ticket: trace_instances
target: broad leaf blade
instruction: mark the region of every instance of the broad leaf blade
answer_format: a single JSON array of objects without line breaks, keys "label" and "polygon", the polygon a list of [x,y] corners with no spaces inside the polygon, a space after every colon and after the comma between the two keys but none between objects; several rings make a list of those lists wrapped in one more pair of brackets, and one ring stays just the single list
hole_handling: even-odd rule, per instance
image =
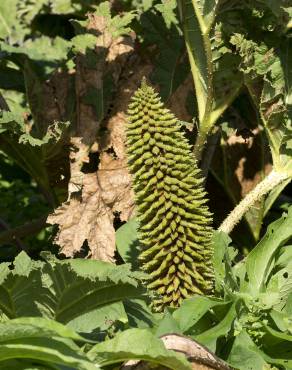
[{"label": "broad leaf blade", "polygon": [[87,360],[85,355],[78,354],[78,346],[72,348],[68,341],[65,342],[59,339],[39,338],[27,338],[24,340],[15,340],[11,342],[3,343],[0,346],[0,362],[10,359],[21,358],[30,358],[42,362],[67,366],[80,369],[81,370],[94,370],[98,369],[97,365],[91,363]]},{"label": "broad leaf blade", "polygon": [[163,342],[152,334],[146,329],[130,329],[119,334],[113,339],[96,345],[88,352],[88,356],[94,361],[98,362],[103,366],[124,361],[128,359],[140,359],[160,364],[174,370],[191,370],[191,366],[183,355],[168,350],[164,347]]},{"label": "broad leaf blade", "polygon": [[198,342],[203,344],[207,346],[210,350],[214,352],[216,351],[216,347],[217,339],[228,334],[231,329],[233,325],[233,323],[237,315],[236,308],[236,303],[234,303],[230,308],[223,320],[221,320],[218,324],[206,331],[196,336],[195,338]]},{"label": "broad leaf blade", "polygon": [[292,207],[290,207],[287,214],[285,214],[278,220],[269,225],[268,229],[265,235],[257,245],[250,253],[247,257],[246,262],[246,269],[249,281],[250,290],[252,294],[257,294],[259,293],[268,277],[267,274],[271,265],[273,257],[278,248],[284,244],[292,235],[291,222],[292,224]]},{"label": "broad leaf blade", "polygon": [[268,366],[264,358],[264,354],[258,349],[249,336],[244,330],[236,337],[234,342],[230,353],[228,359],[228,363],[238,370],[262,370]]},{"label": "broad leaf blade", "polygon": [[39,317],[38,318],[32,317],[23,317],[15,319],[0,323],[0,331],[1,335],[0,339],[0,343],[10,340],[31,337],[29,338],[38,337],[48,337],[46,338],[57,337],[68,338],[77,341],[85,341],[85,339],[78,334],[73,330],[68,327],[61,324],[55,321]]},{"label": "broad leaf blade", "polygon": [[14,262],[14,270],[8,270],[6,264],[0,274],[1,278],[0,293],[0,309],[6,318],[10,319],[27,316],[40,316],[56,320],[67,324],[72,328],[85,333],[92,333],[95,329],[104,330],[108,329],[114,321],[127,321],[127,316],[124,309],[122,300],[140,296],[143,291],[139,283],[139,273],[132,273],[127,265],[116,266],[102,261],[76,259],[61,261],[47,255],[48,262],[32,261],[23,251]]},{"label": "broad leaf blade", "polygon": [[45,363],[50,366],[58,365],[69,366],[69,368],[77,368],[81,370],[92,370],[100,368],[90,362],[86,356],[74,342],[72,339],[79,340],[82,338],[69,329],[58,323],[48,320],[42,319],[37,323],[38,319],[30,318],[24,318],[8,321],[0,324],[0,368],[2,361],[13,359],[24,359],[28,358],[41,363]]},{"label": "broad leaf blade", "polygon": [[221,305],[226,305],[227,303],[219,299],[209,297],[199,296],[194,297],[190,298],[183,301],[181,306],[176,310],[174,311],[173,316],[178,323],[181,331],[184,333],[191,329],[209,310],[216,306]]}]

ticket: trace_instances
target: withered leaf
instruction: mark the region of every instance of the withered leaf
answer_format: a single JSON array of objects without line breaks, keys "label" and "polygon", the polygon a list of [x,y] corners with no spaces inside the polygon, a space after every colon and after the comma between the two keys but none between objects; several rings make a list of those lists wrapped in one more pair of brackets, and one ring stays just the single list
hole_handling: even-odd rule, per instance
[{"label": "withered leaf", "polygon": [[[49,224],[59,224],[59,231],[54,240],[61,248],[60,252],[69,257],[76,255],[81,249],[86,240],[89,248],[88,257],[113,262],[115,250],[115,238],[114,219],[118,216],[121,221],[127,221],[133,212],[134,197],[131,187],[131,178],[128,172],[124,140],[124,130],[126,119],[125,113],[130,97],[137,88],[141,80],[143,71],[146,75],[150,72],[149,65],[145,68],[136,67],[140,73],[128,75],[123,80],[121,76],[123,67],[128,60],[132,48],[128,38],[121,37],[114,39],[108,34],[98,38],[95,52],[100,55],[94,70],[86,64],[86,55],[79,55],[76,62],[76,78],[77,120],[76,135],[71,138],[70,163],[70,179],[68,187],[68,200],[61,205],[48,219]],[[102,89],[104,74],[110,72],[116,85],[118,99],[116,99],[110,116],[98,116],[92,105],[84,99],[85,94],[93,88],[97,90]],[[89,152],[98,158],[99,163],[97,172],[91,173],[84,173],[82,169],[85,163],[89,162]],[[106,32],[105,23],[89,15],[89,29],[97,28],[99,33]],[[101,124],[105,129],[102,134],[96,136]],[[102,45],[98,44],[103,41]]]},{"label": "withered leaf", "polygon": [[81,196],[74,192],[69,200],[61,205],[53,214],[49,216],[47,222],[53,224],[59,224],[59,230],[56,239],[61,248],[60,252],[64,254],[68,257],[73,257],[75,253],[79,252],[82,247],[84,242],[87,240],[92,258],[107,261],[113,261],[115,247],[115,243],[113,223],[113,215],[111,209],[104,202],[102,198],[100,188],[98,182],[97,176],[94,172],[93,174],[87,174],[83,176],[82,194]]},{"label": "withered leaf", "polygon": [[77,177],[72,179],[71,187],[72,191],[70,199],[59,207],[54,214],[49,216],[47,222],[53,224],[59,224],[59,230],[54,241],[62,248],[60,252],[69,257],[73,257],[82,247],[86,240],[90,250],[89,255],[91,258],[114,262],[115,244],[115,230],[113,225],[114,215],[118,211],[122,220],[128,220],[133,210],[133,195],[131,187],[131,178],[125,166],[125,161],[120,159],[114,159],[105,152],[102,157],[102,167],[95,173],[84,174],[80,171]]},{"label": "withered leaf", "polygon": [[55,239],[61,247],[61,252],[68,257],[73,257],[76,252],[79,252],[84,242],[87,240],[93,257],[101,260],[108,261],[113,259],[115,244],[112,221],[113,215],[102,201],[100,191],[96,174],[88,174],[83,177],[82,196],[71,195],[71,199],[61,205],[53,214],[49,216],[47,222],[53,224],[59,224],[59,231]]}]

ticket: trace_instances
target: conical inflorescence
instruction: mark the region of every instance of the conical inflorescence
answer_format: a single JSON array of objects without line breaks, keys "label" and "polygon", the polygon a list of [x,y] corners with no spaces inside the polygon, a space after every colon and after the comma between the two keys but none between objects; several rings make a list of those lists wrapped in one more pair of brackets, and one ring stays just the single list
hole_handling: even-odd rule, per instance
[{"label": "conical inflorescence", "polygon": [[136,197],[136,203],[139,222],[139,238],[141,246],[140,261],[143,270],[149,274],[148,288],[156,292],[153,306],[156,311],[161,311],[166,306],[178,307],[182,300],[195,294],[211,294],[213,289],[213,275],[211,238],[212,232],[211,225],[211,215],[206,204],[206,194],[203,189],[200,173],[188,142],[181,131],[179,122],[171,112],[165,108],[157,93],[143,80],[141,86],[133,96],[128,109],[127,141],[128,161],[130,171],[133,176],[133,184]]}]

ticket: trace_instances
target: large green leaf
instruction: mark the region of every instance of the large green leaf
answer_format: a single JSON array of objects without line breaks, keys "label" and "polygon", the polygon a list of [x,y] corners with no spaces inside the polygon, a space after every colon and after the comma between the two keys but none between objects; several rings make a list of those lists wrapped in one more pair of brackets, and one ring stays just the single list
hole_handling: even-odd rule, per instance
[{"label": "large green leaf", "polygon": [[23,252],[15,259],[13,270],[9,270],[7,266],[2,264],[0,272],[0,309],[7,318],[13,318],[27,316],[41,316],[53,319],[66,324],[80,332],[89,333],[97,329],[105,330],[111,326],[114,321],[128,321],[122,302],[125,298],[138,297],[142,291],[138,283],[139,274],[131,273],[128,265],[117,266],[101,261],[76,259],[60,261],[51,257],[47,262],[33,261]]},{"label": "large green leaf", "polygon": [[268,345],[273,343],[271,342],[274,342],[270,339],[269,341],[269,336],[274,338],[278,340],[276,341],[279,343],[283,343],[283,341],[286,341],[291,342],[292,340],[292,335],[288,334],[275,330],[272,328],[268,326],[265,327],[267,335],[268,338],[265,338],[265,340]]},{"label": "large green leaf", "polygon": [[115,338],[96,345],[88,352],[88,356],[94,361],[101,364],[103,366],[124,361],[128,359],[139,359],[148,361],[163,365],[171,369],[178,370],[191,370],[191,366],[183,355],[166,349],[162,341],[157,338],[146,329],[130,329],[118,334]]},{"label": "large green leaf", "polygon": [[228,363],[238,370],[262,370],[268,366],[265,360],[263,355],[245,331],[243,331],[236,337],[234,342],[230,353],[228,359]]},{"label": "large green leaf", "polygon": [[16,339],[27,338],[42,337],[46,338],[57,337],[68,338],[77,341],[85,341],[85,339],[78,334],[72,329],[61,324],[55,321],[39,317],[38,318],[32,317],[25,317],[9,320],[4,322],[0,322],[0,331],[1,335],[0,339],[0,343]]},{"label": "large green leaf", "polygon": [[143,329],[147,328],[151,328],[156,325],[159,320],[160,316],[159,314],[154,314],[145,300],[144,301],[142,296],[141,298],[128,299],[124,301],[124,305],[126,313],[128,317],[129,325],[131,327],[135,327]]},{"label": "large green leaf", "polygon": [[37,323],[37,319],[30,318],[11,320],[0,324],[0,369],[1,367],[1,362],[8,360],[23,359],[29,358],[40,364],[48,364],[49,367],[57,365],[67,366],[71,369],[90,370],[99,369],[98,365],[93,364],[73,341],[72,339],[83,340],[77,334],[60,324],[47,320],[41,319],[40,324]]},{"label": "large green leaf", "polygon": [[286,369],[291,369],[292,363],[292,348],[291,343],[292,339],[292,335],[284,332],[280,332],[268,326],[265,326],[265,334],[262,341],[262,346],[261,350],[263,351],[263,356],[267,362],[277,365],[282,365]]},{"label": "large green leaf", "polygon": [[45,36],[42,36],[33,40],[29,39],[21,46],[12,46],[3,42],[0,42],[1,55],[1,59],[9,60],[14,62],[23,68],[27,59],[33,61],[38,70],[40,77],[44,79],[58,67],[61,63],[66,61],[68,52],[71,46],[71,42],[58,37],[53,39]]},{"label": "large green leaf", "polygon": [[48,365],[50,364],[43,365],[45,364],[36,364],[36,360],[24,359],[10,359],[12,360],[8,360],[2,361],[0,363],[0,369],[3,370],[16,370],[14,369],[21,370],[41,370],[62,369],[62,364],[60,367],[55,364],[52,366]]},{"label": "large green leaf", "polygon": [[171,313],[167,308],[162,317],[158,322],[158,324],[152,331],[156,336],[157,337],[171,333],[181,334],[183,333],[181,329],[180,328],[179,324],[174,318],[171,314]]},{"label": "large green leaf", "polygon": [[9,342],[0,344],[0,355],[1,361],[18,358],[30,358],[42,362],[47,362],[52,364],[67,365],[73,369],[90,370],[98,369],[98,367],[87,360],[85,356],[79,355],[77,351],[78,347],[74,347],[71,342],[69,346],[67,341],[59,339],[40,338],[31,338],[16,340]]},{"label": "large green leaf", "polygon": [[285,214],[278,220],[269,225],[266,234],[247,257],[246,262],[246,269],[249,281],[250,291],[251,294],[256,295],[264,288],[264,285],[268,278],[267,274],[269,271],[274,256],[279,247],[283,245],[292,235],[291,223],[292,221],[292,207],[290,207],[287,214]]},{"label": "large green leaf", "polygon": [[216,348],[217,339],[221,337],[223,337],[229,333],[233,325],[234,320],[237,316],[236,307],[236,303],[233,303],[226,315],[218,324],[202,333],[196,336],[195,337],[195,338],[198,342],[203,344],[207,346],[210,350],[215,352]]},{"label": "large green leaf", "polygon": [[185,333],[191,329],[205,314],[215,306],[220,306],[228,304],[220,299],[202,296],[194,296],[194,297],[184,300],[181,305],[178,309],[174,311],[173,316],[176,321],[177,321],[181,331]]}]

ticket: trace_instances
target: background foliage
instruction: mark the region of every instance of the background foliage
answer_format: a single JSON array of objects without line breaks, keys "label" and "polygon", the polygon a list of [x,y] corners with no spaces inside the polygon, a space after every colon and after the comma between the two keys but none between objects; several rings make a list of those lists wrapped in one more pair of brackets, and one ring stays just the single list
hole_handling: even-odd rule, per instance
[{"label": "background foliage", "polygon": [[[184,334],[204,345],[237,369],[292,368],[291,341],[291,206],[291,121],[292,87],[291,1],[142,0],[111,1],[85,0],[1,0],[0,5],[0,205],[0,369],[87,369],[108,368],[129,358],[144,359],[176,369],[187,369],[191,367],[184,357],[166,349],[158,337],[169,332]],[[178,310],[168,309],[162,314],[153,314],[148,307],[151,299],[142,286],[145,275],[137,271],[138,241],[133,196],[124,143],[127,105],[143,76],[157,89],[164,103],[180,120],[182,130],[192,146],[206,180],[215,230],[240,200],[273,170],[287,173],[289,177],[253,205],[231,234],[232,240],[224,233],[214,233],[216,297],[196,296],[184,301]]]},{"label": "background foliage", "polygon": [[[177,116],[184,122],[195,120],[197,109],[189,73],[190,69],[175,0],[158,3],[151,1],[112,3],[111,8],[105,3],[99,6],[96,1],[49,1],[27,2],[12,0],[1,3],[1,38],[0,83],[1,92],[12,113],[2,112],[1,121],[1,184],[1,190],[9,211],[2,211],[2,229],[13,228],[31,220],[39,220],[32,232],[41,232],[39,236],[25,237],[27,247],[37,252],[45,248],[52,250],[51,240],[52,230],[44,231],[44,221],[47,214],[67,199],[68,193],[77,192],[84,184],[86,175],[100,170],[115,169],[114,186],[107,184],[105,172],[99,173],[107,193],[111,193],[101,208],[106,208],[107,220],[96,221],[97,225],[87,225],[88,231],[74,243],[73,252],[65,250],[71,242],[62,232],[57,242],[65,251],[65,255],[72,255],[88,244],[94,250],[100,249],[101,240],[92,240],[89,234],[95,226],[107,224],[107,240],[110,257],[114,255],[114,227],[130,218],[132,204],[116,204],[116,198],[122,198],[124,193],[129,191],[125,172],[120,169],[124,164],[124,148],[119,137],[123,136],[123,116],[129,96],[125,89],[135,90],[137,82],[143,74],[158,88],[163,99]],[[277,124],[284,118],[290,122],[290,13],[289,3],[235,2],[231,5],[223,2],[216,7],[216,12],[206,14],[213,64],[214,112],[233,98],[233,103],[225,107],[225,112],[219,120],[220,130],[210,138],[202,166],[208,172],[207,185],[211,198],[210,207],[214,214],[214,224],[218,226],[235,204],[269,172],[271,161],[262,124],[270,125],[273,132],[275,151],[281,145],[282,135],[290,137],[287,128],[283,129]],[[283,184],[266,200],[261,201],[247,213],[245,218],[234,233],[245,238],[244,248],[251,249],[262,233],[260,226],[287,202],[288,189],[281,195]],[[13,202],[17,184],[22,189],[17,195],[23,205],[12,209],[7,205]],[[3,248],[9,248],[7,255],[14,256],[20,249],[2,241]],[[258,106],[261,98],[261,116],[272,103],[273,109],[264,120],[260,120]],[[195,137],[196,125],[188,125],[187,134],[191,139]],[[82,210],[79,220],[72,220],[72,233],[77,225],[83,225]],[[79,153],[74,170],[70,164],[75,159],[72,147]],[[122,175],[124,179],[121,192],[116,189]],[[96,13],[86,21],[86,13],[97,9]],[[104,32],[109,36],[105,42],[97,35]],[[62,218],[51,218],[52,223],[62,224]],[[89,191],[97,186],[91,179],[88,185]],[[272,212],[267,211],[281,193]],[[256,95],[264,82],[262,97]],[[101,19],[106,20],[107,26],[102,30]],[[23,190],[31,188],[31,197]],[[210,155],[216,144],[215,156]],[[19,213],[18,208],[22,208],[23,218]],[[239,135],[251,136],[246,140]],[[122,17],[116,12],[124,12]],[[161,14],[166,22],[161,22]],[[69,204],[70,211],[75,206]]]}]

